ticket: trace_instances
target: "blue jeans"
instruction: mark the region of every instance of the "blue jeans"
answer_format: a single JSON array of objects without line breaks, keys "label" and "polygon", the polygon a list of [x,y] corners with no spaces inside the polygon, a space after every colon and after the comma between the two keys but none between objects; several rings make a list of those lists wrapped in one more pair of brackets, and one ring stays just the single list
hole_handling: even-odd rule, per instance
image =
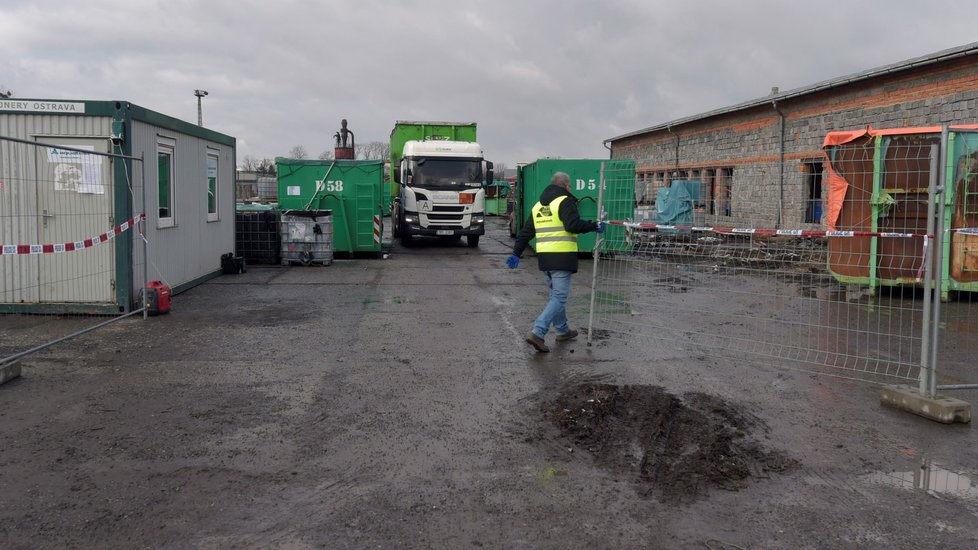
[{"label": "blue jeans", "polygon": [[533,331],[539,338],[544,338],[552,324],[557,334],[564,334],[569,331],[569,327],[565,308],[570,292],[572,273],[570,271],[554,270],[544,272],[550,292],[550,300],[535,322]]}]

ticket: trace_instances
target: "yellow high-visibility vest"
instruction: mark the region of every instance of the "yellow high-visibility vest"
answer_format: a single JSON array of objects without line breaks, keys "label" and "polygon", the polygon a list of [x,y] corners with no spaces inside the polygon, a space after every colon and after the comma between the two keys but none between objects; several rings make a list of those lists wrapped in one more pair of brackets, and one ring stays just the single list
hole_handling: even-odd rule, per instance
[{"label": "yellow high-visibility vest", "polygon": [[568,197],[564,195],[553,200],[550,204],[545,206],[538,202],[533,207],[531,213],[536,235],[536,253],[573,252],[578,252],[577,235],[566,231],[559,215],[559,207],[561,202]]}]

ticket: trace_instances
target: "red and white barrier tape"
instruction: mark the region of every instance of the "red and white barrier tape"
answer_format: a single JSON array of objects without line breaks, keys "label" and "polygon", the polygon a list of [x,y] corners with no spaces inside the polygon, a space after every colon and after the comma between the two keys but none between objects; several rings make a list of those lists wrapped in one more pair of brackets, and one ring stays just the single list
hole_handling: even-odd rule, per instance
[{"label": "red and white barrier tape", "polygon": [[[709,232],[723,234],[745,234],[761,236],[791,236],[814,237],[876,237],[899,238],[924,237],[933,238],[933,235],[912,233],[894,232],[848,231],[825,231],[790,229],[773,229],[739,228],[712,226],[708,227],[667,225],[660,224],[614,221],[610,221],[609,224],[622,226],[633,229],[660,229],[697,232]],[[977,229],[974,234],[978,234]]]},{"label": "red and white barrier tape", "polygon": [[381,223],[380,216],[374,214],[373,219],[373,240],[374,244],[380,244],[381,240]]},{"label": "red and white barrier tape", "polygon": [[71,242],[52,244],[42,244],[0,245],[0,255],[25,255],[70,252],[90,248],[114,238],[145,219],[145,214],[140,214],[102,234],[87,239]]},{"label": "red and white barrier tape", "polygon": [[[859,231],[823,231],[788,229],[777,230],[769,229],[719,227],[680,226],[620,221],[610,221],[609,224],[624,226],[626,230],[626,243],[629,248],[632,242],[631,231],[635,229],[661,229],[696,232],[709,232],[723,234],[745,234],[763,236],[791,236],[814,237],[870,237],[903,238],[923,237],[921,258],[926,258],[929,243],[935,236],[924,233],[877,232]],[[950,230],[969,235],[978,235],[978,228],[959,228]],[[924,263],[922,262],[916,274],[917,283],[924,277]]]}]

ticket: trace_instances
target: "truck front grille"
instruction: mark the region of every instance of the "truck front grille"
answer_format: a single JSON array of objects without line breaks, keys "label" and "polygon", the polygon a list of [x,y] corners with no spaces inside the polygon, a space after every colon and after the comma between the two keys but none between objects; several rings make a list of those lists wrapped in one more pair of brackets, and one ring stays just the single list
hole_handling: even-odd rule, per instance
[{"label": "truck front grille", "polygon": [[427,217],[430,221],[435,222],[449,221],[450,222],[461,222],[462,216],[457,214],[432,213],[428,213]]}]

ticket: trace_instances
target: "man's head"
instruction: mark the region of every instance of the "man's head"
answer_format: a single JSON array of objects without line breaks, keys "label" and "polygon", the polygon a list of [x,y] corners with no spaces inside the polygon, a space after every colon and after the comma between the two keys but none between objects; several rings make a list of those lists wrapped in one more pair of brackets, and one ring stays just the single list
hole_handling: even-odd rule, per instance
[{"label": "man's head", "polygon": [[570,192],[570,180],[568,174],[561,172],[556,172],[553,176],[551,180],[551,185],[555,185],[561,187]]}]

